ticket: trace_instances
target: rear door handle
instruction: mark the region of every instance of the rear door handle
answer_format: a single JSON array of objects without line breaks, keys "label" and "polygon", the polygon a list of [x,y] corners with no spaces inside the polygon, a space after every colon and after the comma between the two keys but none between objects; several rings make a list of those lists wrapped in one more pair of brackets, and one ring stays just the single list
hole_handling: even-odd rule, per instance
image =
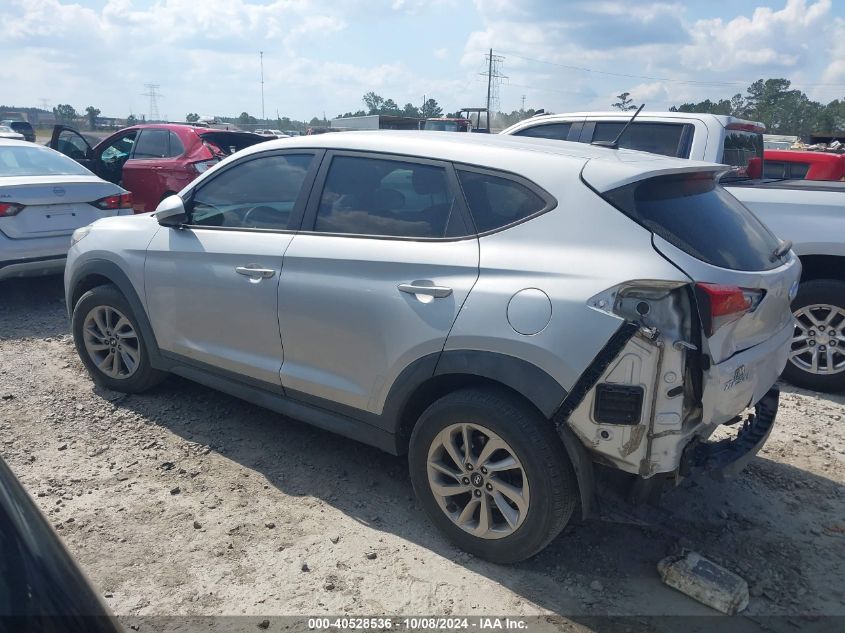
[{"label": "rear door handle", "polygon": [[415,282],[399,284],[398,288],[401,292],[418,295],[425,295],[437,298],[444,298],[450,296],[453,292],[452,288],[443,286],[437,286],[429,281],[413,281]]},{"label": "rear door handle", "polygon": [[267,278],[272,278],[275,274],[276,270],[263,268],[256,264],[248,264],[250,265],[236,267],[235,271],[239,274],[251,277],[256,279]]}]

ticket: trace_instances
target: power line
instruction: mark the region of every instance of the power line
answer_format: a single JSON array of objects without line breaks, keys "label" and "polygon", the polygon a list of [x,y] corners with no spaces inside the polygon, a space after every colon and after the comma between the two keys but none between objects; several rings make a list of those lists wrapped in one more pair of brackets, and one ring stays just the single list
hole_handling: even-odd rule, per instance
[{"label": "power line", "polygon": [[[605,71],[590,68],[558,63],[524,56],[513,52],[503,51],[510,56],[527,61],[544,64],[577,71],[604,75],[646,80],[667,82],[683,84],[709,86],[733,85],[747,87],[750,83],[747,81],[702,81],[678,79]],[[797,85],[809,87],[845,87],[845,84],[812,83],[800,82],[791,82]]]}]

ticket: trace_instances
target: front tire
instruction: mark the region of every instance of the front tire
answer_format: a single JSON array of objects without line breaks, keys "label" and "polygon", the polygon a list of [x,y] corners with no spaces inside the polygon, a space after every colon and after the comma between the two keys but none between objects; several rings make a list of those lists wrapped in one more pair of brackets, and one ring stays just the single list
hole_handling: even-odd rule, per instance
[{"label": "front tire", "polygon": [[553,424],[519,398],[495,389],[464,389],[445,396],[433,404],[423,413],[415,427],[410,441],[409,462],[412,484],[423,508],[432,522],[455,544],[474,555],[498,563],[514,563],[529,558],[544,548],[566,525],[578,504],[577,481]]},{"label": "front tire", "polygon": [[93,288],[82,295],[74,308],[72,318],[72,331],[75,345],[80,358],[94,381],[112,390],[128,393],[140,393],[161,382],[167,374],[153,368],[150,363],[147,345],[138,326],[138,322],[128,302],[118,289],[109,284]]},{"label": "front tire", "polygon": [[797,386],[821,392],[833,392],[845,390],[845,282],[831,279],[818,279],[801,283],[792,307],[796,323],[789,359],[782,375],[785,380]]}]

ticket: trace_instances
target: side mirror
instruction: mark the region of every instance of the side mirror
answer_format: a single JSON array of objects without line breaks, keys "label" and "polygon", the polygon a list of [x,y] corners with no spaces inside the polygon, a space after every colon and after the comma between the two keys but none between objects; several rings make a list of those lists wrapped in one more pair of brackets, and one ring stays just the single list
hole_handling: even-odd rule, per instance
[{"label": "side mirror", "polygon": [[184,225],[188,219],[183,200],[177,195],[171,195],[160,202],[155,212],[155,216],[159,224],[163,226],[174,227],[178,227]]}]

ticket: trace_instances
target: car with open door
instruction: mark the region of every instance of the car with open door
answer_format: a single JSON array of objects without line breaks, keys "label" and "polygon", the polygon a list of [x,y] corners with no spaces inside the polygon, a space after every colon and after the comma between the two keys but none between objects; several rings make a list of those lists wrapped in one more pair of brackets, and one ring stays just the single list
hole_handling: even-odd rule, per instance
[{"label": "car with open door", "polygon": [[242,149],[267,140],[267,137],[247,132],[220,130],[190,125],[165,123],[161,124],[141,124],[125,128],[109,136],[92,146],[86,137],[75,129],[61,125],[55,126],[49,146],[77,161],[102,178],[119,185],[132,192],[135,213],[153,211],[162,199],[180,190],[215,163]]}]

